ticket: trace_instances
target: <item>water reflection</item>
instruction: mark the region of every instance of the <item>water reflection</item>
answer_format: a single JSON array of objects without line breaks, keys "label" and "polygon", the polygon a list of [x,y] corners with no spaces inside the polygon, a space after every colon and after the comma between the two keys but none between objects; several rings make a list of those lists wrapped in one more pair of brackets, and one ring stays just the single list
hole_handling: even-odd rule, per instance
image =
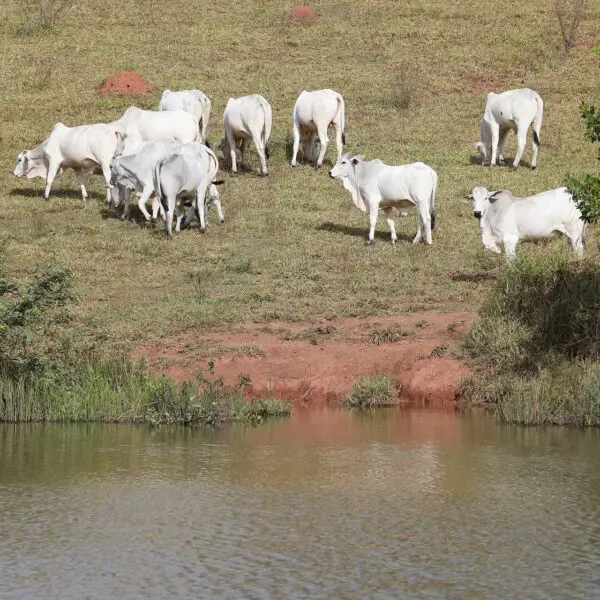
[{"label": "water reflection", "polygon": [[0,567],[3,598],[136,598],[155,597],[260,598],[438,598],[567,598],[600,596],[600,432],[502,427],[483,414],[464,419],[452,411],[398,410],[366,414],[327,410],[300,412],[294,418],[254,429],[232,428],[219,431],[95,425],[0,425]]}]

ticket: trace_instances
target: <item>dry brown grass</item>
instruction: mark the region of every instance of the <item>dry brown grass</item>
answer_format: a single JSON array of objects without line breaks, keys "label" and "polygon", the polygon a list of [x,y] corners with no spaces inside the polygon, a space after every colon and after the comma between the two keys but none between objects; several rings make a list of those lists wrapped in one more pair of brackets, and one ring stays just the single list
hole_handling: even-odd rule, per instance
[{"label": "dry brown grass", "polygon": [[[579,101],[598,97],[597,61],[586,48],[577,48],[565,59],[552,10],[554,0],[512,1],[496,11],[474,0],[459,3],[381,0],[310,3],[320,18],[310,27],[297,27],[289,20],[290,3],[268,0],[261,3],[177,1],[161,4],[159,20],[154,0],[99,3],[79,0],[52,32],[22,35],[20,13],[11,5],[0,6],[0,112],[2,119],[0,154],[0,232],[8,239],[8,268],[14,273],[31,273],[38,261],[51,257],[73,269],[81,301],[76,322],[94,327],[112,343],[149,339],[185,329],[220,327],[243,320],[306,319],[430,310],[477,309],[502,260],[482,250],[477,225],[462,198],[474,185],[512,189],[518,196],[561,185],[565,173],[589,172],[598,166],[582,135],[578,109]],[[122,221],[104,208],[102,178],[90,177],[92,199],[84,209],[72,173],[58,177],[49,203],[42,200],[43,181],[17,179],[11,175],[17,153],[42,141],[57,120],[72,125],[113,120],[130,104],[127,99],[98,97],[94,90],[105,77],[119,70],[136,70],[158,90],[139,105],[155,107],[163,88],[199,87],[212,98],[213,110],[208,134],[212,144],[221,139],[221,116],[228,97],[259,91],[272,103],[274,121],[269,178],[257,177],[258,157],[248,152],[254,171],[227,178],[222,193],[226,223],[220,226],[212,213],[206,235],[190,229],[169,242],[161,231]],[[291,169],[287,158],[292,106],[301,89],[336,88],[346,97],[348,149],[395,164],[423,160],[439,172],[438,217],[433,248],[408,244],[416,229],[416,215],[397,219],[400,244],[392,249],[384,218],[380,219],[374,247],[363,247],[368,224],[339,183],[308,166]],[[531,86],[542,94],[546,107],[538,171],[491,169],[473,163],[469,143],[476,140],[488,82],[504,82],[507,87]],[[393,104],[396,75],[403,68],[418,77],[418,101],[399,111]],[[590,230],[587,250],[597,255],[597,234]],[[600,17],[599,8],[590,6],[585,16],[590,24]],[[515,152],[513,136],[507,143],[507,156]],[[527,252],[549,252],[548,248],[523,249]]]}]

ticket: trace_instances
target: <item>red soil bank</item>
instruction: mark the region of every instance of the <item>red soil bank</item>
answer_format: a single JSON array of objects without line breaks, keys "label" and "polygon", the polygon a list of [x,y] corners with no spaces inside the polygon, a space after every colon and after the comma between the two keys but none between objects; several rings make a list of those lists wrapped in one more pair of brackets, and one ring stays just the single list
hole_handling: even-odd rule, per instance
[{"label": "red soil bank", "polygon": [[142,95],[153,91],[153,87],[135,72],[123,71],[114,74],[104,80],[97,92],[102,95]]},{"label": "red soil bank", "polygon": [[292,20],[299,23],[306,24],[311,24],[316,21],[317,15],[309,6],[300,4],[293,7],[290,11],[290,15]]},{"label": "red soil bank", "polygon": [[[198,369],[206,373],[208,360],[214,359],[215,375],[222,378],[227,385],[236,385],[241,375],[250,375],[251,383],[245,390],[249,397],[272,395],[292,401],[296,407],[334,405],[341,401],[357,377],[377,371],[391,373],[400,389],[400,400],[413,404],[438,405],[453,405],[456,401],[461,378],[470,375],[470,368],[455,357],[461,342],[461,335],[472,326],[474,315],[470,313],[425,313],[403,316],[360,319],[336,319],[325,324],[335,327],[335,335],[320,337],[312,342],[298,338],[300,334],[318,323],[271,323],[267,331],[254,323],[241,324],[232,332],[184,333],[152,343],[139,345],[133,352],[133,358],[146,358],[153,373],[164,373],[180,382],[193,378]],[[373,344],[370,335],[373,328],[390,326],[394,324],[413,330],[413,334],[395,343]],[[263,354],[259,356],[239,355],[234,348],[249,344],[259,346]],[[212,356],[205,354],[208,348],[220,348],[225,351]],[[418,321],[427,322],[426,326],[414,327]],[[289,335],[280,334],[284,329]]]}]

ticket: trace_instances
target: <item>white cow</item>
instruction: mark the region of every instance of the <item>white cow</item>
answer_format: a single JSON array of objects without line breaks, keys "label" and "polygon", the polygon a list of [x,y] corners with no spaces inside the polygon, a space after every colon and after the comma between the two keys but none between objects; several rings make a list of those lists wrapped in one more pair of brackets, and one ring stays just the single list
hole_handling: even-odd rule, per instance
[{"label": "white cow", "polygon": [[[293,153],[291,166],[297,166],[297,155],[301,144],[306,159],[321,166],[323,162],[328,143],[328,128],[333,124],[336,134],[337,159],[339,163],[343,150],[343,146],[346,142],[344,129],[345,109],[343,97],[338,93],[330,89],[325,89],[314,91],[302,91],[298,97],[293,110]],[[316,143],[317,137],[321,146],[320,153],[317,160],[316,153]]]},{"label": "white cow", "polygon": [[436,172],[427,165],[420,162],[397,166],[390,166],[379,160],[366,161],[360,156],[351,156],[344,154],[330,172],[331,177],[341,179],[344,186],[351,193],[354,203],[361,211],[369,213],[370,227],[367,244],[372,244],[377,220],[378,212],[380,208],[384,211],[391,233],[391,241],[394,245],[397,239],[392,212],[393,208],[404,208],[416,206],[419,214],[419,228],[412,244],[420,242],[424,231],[426,244],[432,244],[431,230],[435,227],[435,201],[438,179]]},{"label": "white cow", "polygon": [[[122,220],[126,218],[129,212],[131,193],[136,192],[140,194],[138,205],[148,222],[151,218],[145,207],[147,202],[154,192],[154,184],[153,179],[156,163],[181,145],[177,142],[171,141],[164,141],[160,142],[146,142],[134,153],[121,155],[112,160],[111,167],[111,183],[113,187],[111,194],[113,206],[117,207],[124,202]],[[155,222],[159,209],[163,218],[165,217],[163,208],[156,196],[152,201],[152,220]]]},{"label": "white cow", "polygon": [[132,106],[125,111],[121,118],[111,123],[112,126],[117,127],[128,138],[137,138],[143,141],[158,141],[173,140],[184,144],[194,141],[199,141],[201,135],[199,130],[198,119],[193,115],[183,110],[169,111],[155,111],[143,110]]},{"label": "white cow", "polygon": [[106,124],[96,124],[73,127],[68,127],[62,123],[56,123],[47,140],[32,150],[25,150],[19,154],[14,172],[17,177],[27,176],[27,178],[42,177],[47,181],[44,196],[48,200],[53,181],[60,169],[73,168],[84,201],[88,195],[85,186],[85,176],[99,166],[105,179],[107,190],[107,201],[110,201],[111,176],[110,163],[113,157],[121,152],[123,147],[123,136],[116,128]]},{"label": "white cow", "polygon": [[[217,157],[209,148],[202,144],[195,142],[178,147],[174,151],[157,162],[154,172],[154,190],[166,210],[166,217],[165,224],[167,233],[171,238],[173,216],[177,211],[177,218],[176,231],[180,231],[180,224],[183,217],[182,205],[183,197],[187,195],[193,197],[192,205],[199,219],[201,230],[205,230],[209,204],[213,202],[216,206],[220,221],[224,221],[219,194],[215,185],[223,182],[216,182],[215,178],[219,167]],[[191,211],[186,217],[186,225],[191,218]]]},{"label": "white cow", "polygon": [[270,137],[272,125],[272,110],[266,99],[257,93],[239,98],[229,98],[223,116],[225,137],[220,146],[226,160],[231,160],[231,169],[233,173],[237,173],[236,148],[240,150],[242,162],[247,144],[252,139],[260,158],[261,164],[261,174],[267,176],[268,172],[266,161],[269,157],[268,141]]},{"label": "white cow", "polygon": [[480,124],[480,142],[475,144],[482,158],[482,164],[497,165],[497,156],[503,164],[503,147],[508,132],[512,129],[517,135],[517,151],[513,164],[514,168],[518,167],[527,143],[527,134],[530,126],[533,130],[532,153],[531,169],[536,168],[538,150],[540,145],[540,132],[543,116],[543,101],[538,93],[527,88],[506,91],[498,94],[492,92],[488,94],[483,117]]},{"label": "white cow", "polygon": [[571,195],[565,187],[555,189],[524,198],[515,198],[510,191],[489,192],[485,187],[474,187],[471,196],[474,217],[479,219],[483,245],[488,249],[498,253],[502,252],[498,245],[502,246],[508,259],[514,258],[517,243],[521,240],[533,240],[553,237],[557,232],[567,236],[570,244],[578,255],[582,255],[584,251],[584,237],[586,225],[579,210],[575,204]]},{"label": "white cow", "polygon": [[206,136],[207,128],[211,110],[211,101],[204,93],[197,89],[173,91],[167,89],[163,91],[157,110],[160,111],[168,111],[183,110],[195,116],[199,123],[200,133],[200,137],[199,141],[208,145]]}]

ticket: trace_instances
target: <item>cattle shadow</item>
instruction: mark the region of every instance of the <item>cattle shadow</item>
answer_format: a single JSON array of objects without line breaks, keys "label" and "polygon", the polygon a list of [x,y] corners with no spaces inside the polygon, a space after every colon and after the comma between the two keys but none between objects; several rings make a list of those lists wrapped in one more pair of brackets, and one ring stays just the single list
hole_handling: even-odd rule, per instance
[{"label": "cattle shadow", "polygon": [[[514,156],[509,156],[505,155],[503,163],[498,165],[492,168],[506,168],[512,170],[513,168],[512,164],[514,160]],[[482,165],[482,161],[481,156],[477,154],[478,155],[469,155],[469,164],[474,165],[483,166],[489,169],[490,165],[488,164]],[[531,162],[523,157],[520,162],[519,167],[531,168]]]},{"label": "cattle shadow", "polygon": [[[368,236],[368,227],[357,227],[331,222],[325,222],[315,227],[315,231],[328,231],[326,232],[341,234],[353,237],[358,237],[366,240]],[[375,239],[390,242],[391,239],[389,231],[385,231],[375,230]],[[409,235],[397,232],[397,238],[398,242],[412,242],[414,236]]]},{"label": "cattle shadow", "polygon": [[492,281],[497,280],[497,273],[481,272],[476,273],[458,273],[451,275],[452,281],[457,282],[478,283],[488,281]]},{"label": "cattle shadow", "polygon": [[[313,168],[317,168],[316,164],[308,160],[303,151],[301,147],[297,156],[297,163],[300,165],[312,166]],[[291,161],[293,156],[293,141],[291,138],[287,138],[285,145],[285,153],[288,164],[292,162]],[[327,166],[331,168],[336,164],[330,159],[326,157],[323,162],[323,167]],[[328,152],[331,147],[331,141],[328,147]],[[319,144],[316,146],[319,148]]]},{"label": "cattle shadow", "polygon": [[[44,189],[26,188],[12,188],[7,195],[11,196],[17,196],[30,198],[44,199]],[[52,200],[53,198],[60,197],[72,199],[78,199],[83,201],[80,190],[76,190],[67,188],[52,188],[49,199]],[[87,200],[105,200],[106,196],[98,192],[88,190],[88,196]]]},{"label": "cattle shadow", "polygon": [[161,220],[154,223],[147,221],[142,213],[137,206],[131,206],[129,212],[127,219],[122,219],[122,207],[116,208],[106,205],[100,209],[100,215],[103,220],[115,220],[124,223],[133,223],[143,228],[154,229],[160,227],[164,228],[164,224]]}]

